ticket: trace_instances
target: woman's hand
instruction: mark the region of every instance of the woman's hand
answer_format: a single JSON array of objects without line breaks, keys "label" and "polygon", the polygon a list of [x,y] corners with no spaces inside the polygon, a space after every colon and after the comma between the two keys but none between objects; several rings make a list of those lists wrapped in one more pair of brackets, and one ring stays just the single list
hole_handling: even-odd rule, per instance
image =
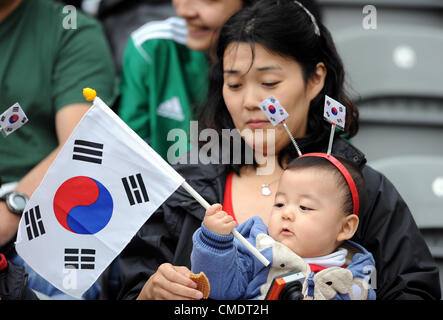
[{"label": "woman's hand", "polygon": [[229,235],[235,227],[237,225],[235,221],[232,216],[228,215],[226,212],[222,211],[222,204],[214,204],[207,209],[204,219],[204,224],[206,228],[215,233],[221,235]]},{"label": "woman's hand", "polygon": [[156,273],[154,273],[144,285],[137,299],[138,300],[198,300],[202,298],[202,293],[196,289],[196,283],[189,278],[191,272],[187,267],[181,266],[174,266],[169,263],[165,263],[160,265]]}]

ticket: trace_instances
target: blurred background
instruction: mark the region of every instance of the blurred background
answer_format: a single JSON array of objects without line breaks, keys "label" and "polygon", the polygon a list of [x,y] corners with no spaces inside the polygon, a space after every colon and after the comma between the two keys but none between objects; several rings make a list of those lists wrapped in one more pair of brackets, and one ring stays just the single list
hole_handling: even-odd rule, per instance
[{"label": "blurred background", "polygon": [[[408,205],[433,255],[440,267],[440,280],[443,289],[443,62],[443,0],[374,0],[370,1],[352,0],[317,0],[321,19],[331,32],[347,72],[347,89],[360,111],[360,131],[352,142],[367,155],[369,165],[380,171],[392,181]],[[123,52],[130,33],[148,21],[164,19],[175,14],[170,0],[79,0],[75,1],[59,1],[74,5],[101,21],[109,40],[118,72],[120,72]]]}]

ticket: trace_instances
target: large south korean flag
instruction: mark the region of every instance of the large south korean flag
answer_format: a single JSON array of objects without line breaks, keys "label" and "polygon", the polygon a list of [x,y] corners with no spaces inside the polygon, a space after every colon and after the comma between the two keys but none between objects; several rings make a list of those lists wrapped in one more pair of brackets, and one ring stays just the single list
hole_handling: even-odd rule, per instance
[{"label": "large south korean flag", "polygon": [[17,252],[35,271],[62,291],[79,299],[128,243],[138,230],[158,207],[184,182],[183,178],[175,171],[119,118],[100,98],[96,97],[92,106],[79,123],[65,144],[27,205],[19,225],[16,246]]}]

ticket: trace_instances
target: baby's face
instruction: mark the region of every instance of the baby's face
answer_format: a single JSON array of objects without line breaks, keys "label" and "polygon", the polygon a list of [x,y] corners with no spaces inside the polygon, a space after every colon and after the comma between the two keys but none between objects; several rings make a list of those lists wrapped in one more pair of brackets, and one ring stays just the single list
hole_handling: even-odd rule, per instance
[{"label": "baby's face", "polygon": [[281,178],[268,226],[269,235],[274,239],[282,243],[303,258],[326,255],[332,253],[339,243],[337,237],[347,216],[343,213],[342,205],[344,200],[343,187],[338,187],[336,178],[334,174],[323,169],[304,168],[293,170],[286,170]]}]

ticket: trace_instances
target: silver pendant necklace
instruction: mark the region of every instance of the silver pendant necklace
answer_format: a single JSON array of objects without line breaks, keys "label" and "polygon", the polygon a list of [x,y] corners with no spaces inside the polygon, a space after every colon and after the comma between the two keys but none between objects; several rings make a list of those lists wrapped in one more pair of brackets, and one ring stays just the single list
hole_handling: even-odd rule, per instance
[{"label": "silver pendant necklace", "polygon": [[281,178],[278,178],[274,180],[267,184],[262,184],[261,187],[261,194],[264,196],[269,196],[273,193],[272,192],[270,188],[270,185],[279,180]]},{"label": "silver pendant necklace", "polygon": [[271,195],[272,192],[271,191],[269,187],[269,184],[262,184],[261,189],[261,193],[263,196],[267,196]]}]

